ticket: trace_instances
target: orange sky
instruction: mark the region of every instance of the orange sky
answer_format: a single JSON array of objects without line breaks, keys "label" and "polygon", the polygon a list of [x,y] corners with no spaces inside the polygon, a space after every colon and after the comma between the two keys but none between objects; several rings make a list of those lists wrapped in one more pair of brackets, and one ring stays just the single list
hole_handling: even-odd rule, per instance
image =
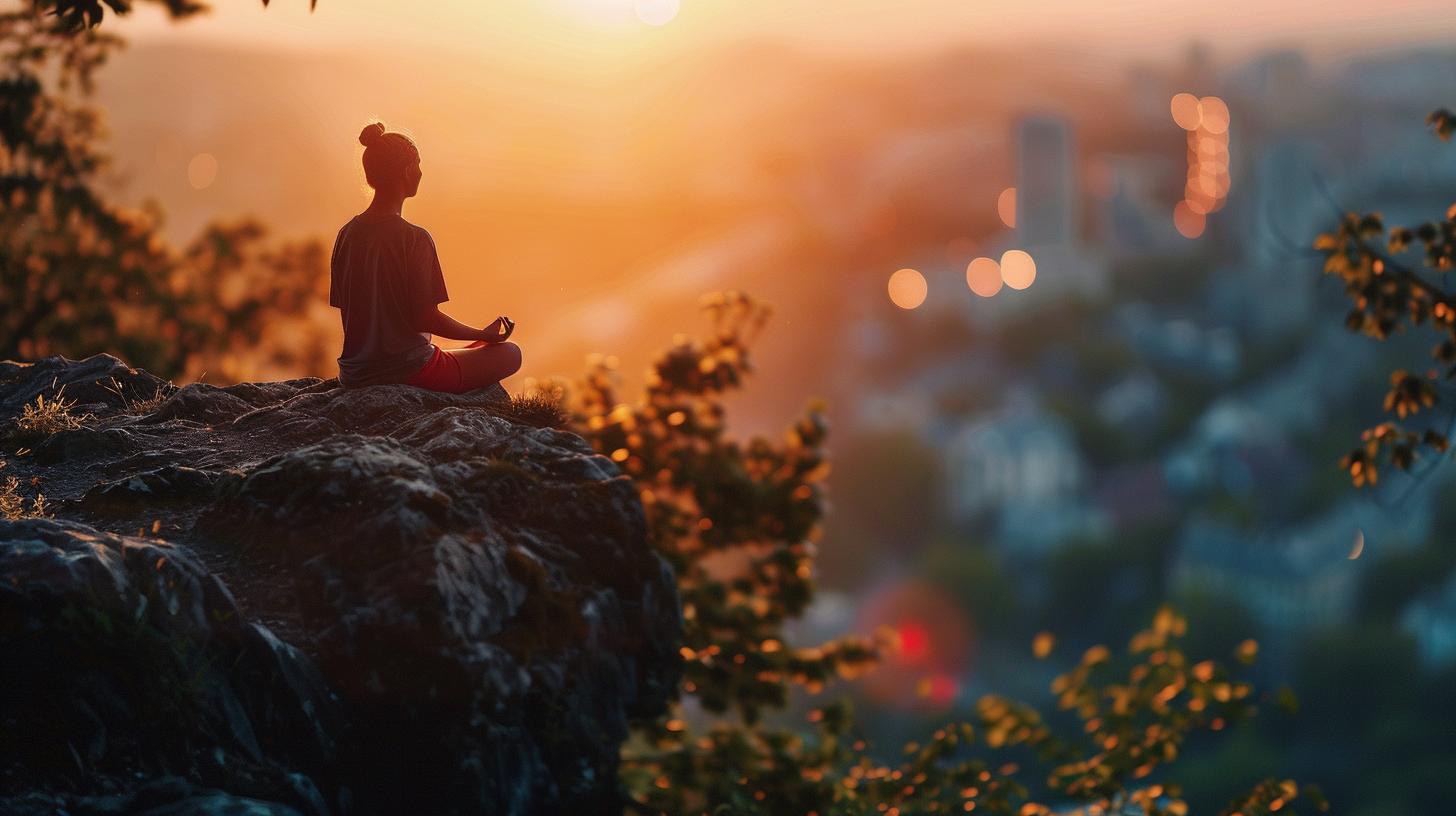
[{"label": "orange sky", "polygon": [[[584,351],[619,353],[634,371],[675,332],[700,330],[693,301],[712,288],[746,288],[778,306],[770,340],[778,345],[759,371],[783,406],[796,406],[825,384],[796,381],[826,368],[811,352],[829,354],[860,287],[880,303],[887,274],[924,257],[838,258],[818,244],[825,229],[861,234],[891,214],[935,232],[901,207],[944,193],[953,201],[984,200],[984,219],[994,219],[995,193],[1013,181],[1005,153],[1008,115],[1021,106],[1096,102],[1095,87],[1122,88],[1126,64],[1139,59],[1176,63],[1196,39],[1224,64],[1261,48],[1292,45],[1314,55],[1456,39],[1456,18],[1430,0],[1401,5],[1230,0],[1201,3],[982,2],[978,0],[682,0],[674,18],[658,27],[640,21],[636,3],[674,4],[674,0],[321,0],[311,15],[307,0],[216,0],[213,13],[174,27],[151,3],[111,26],[134,44],[102,77],[102,94],[127,197],[159,199],[168,213],[168,232],[180,242],[208,219],[256,213],[280,234],[331,240],[336,228],[366,204],[354,136],[370,116],[410,129],[424,145],[426,181],[405,216],[430,228],[442,251],[455,316],[482,324],[503,311],[519,320],[530,374],[573,373]],[[894,162],[916,133],[966,160],[936,172],[939,188],[901,189],[917,176]],[[764,37],[840,59],[800,60],[733,45]],[[971,58],[940,66],[935,57],[956,45],[976,46]],[[906,81],[921,82],[926,100],[905,95]],[[202,185],[190,174],[199,159],[208,171]]]},{"label": "orange sky", "polygon": [[[371,41],[462,49],[534,61],[585,61],[669,52],[752,35],[769,35],[797,44],[840,50],[928,49],[955,43],[1057,43],[1120,56],[1163,56],[1200,37],[1225,54],[1291,42],[1314,51],[1336,52],[1448,39],[1456,32],[1456,17],[1441,0],[1392,3],[1241,0],[1097,3],[1080,0],[1031,0],[1027,2],[988,2],[984,0],[682,0],[674,20],[658,28],[641,23],[634,8],[638,2],[672,4],[673,0],[349,0],[322,0],[312,15],[305,0],[276,0],[266,12],[254,0],[221,0],[209,20],[194,22],[183,35],[306,48]],[[127,33],[150,39],[175,36],[156,11],[144,6]]]}]

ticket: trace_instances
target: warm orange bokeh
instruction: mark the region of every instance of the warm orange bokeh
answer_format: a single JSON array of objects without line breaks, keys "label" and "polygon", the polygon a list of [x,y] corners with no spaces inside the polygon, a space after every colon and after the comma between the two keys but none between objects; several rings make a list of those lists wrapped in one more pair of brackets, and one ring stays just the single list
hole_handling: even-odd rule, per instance
[{"label": "warm orange bokeh", "polygon": [[1021,290],[1030,287],[1036,278],[1036,267],[1033,257],[1024,250],[1012,249],[1002,254],[1000,265],[1002,279],[1006,286],[1012,289]]},{"label": "warm orange bokeh", "polygon": [[979,256],[968,264],[966,275],[968,285],[972,292],[982,297],[992,297],[1000,291],[1003,285],[1000,265],[993,259]]},{"label": "warm orange bokeh", "polygon": [[899,270],[892,274],[888,282],[888,289],[889,297],[895,305],[908,310],[917,308],[925,301],[928,291],[927,283],[924,276],[916,270],[907,268]]}]

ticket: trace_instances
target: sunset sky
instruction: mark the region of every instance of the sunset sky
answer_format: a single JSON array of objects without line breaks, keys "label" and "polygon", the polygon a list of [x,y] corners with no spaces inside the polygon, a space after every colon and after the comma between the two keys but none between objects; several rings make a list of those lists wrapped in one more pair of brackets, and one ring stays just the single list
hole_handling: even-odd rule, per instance
[{"label": "sunset sky", "polygon": [[[183,35],[314,49],[330,45],[356,46],[365,41],[458,48],[532,60],[692,48],[746,36],[765,35],[805,46],[864,51],[929,49],[956,43],[989,44],[1023,43],[1062,44],[1118,56],[1162,56],[1198,37],[1234,53],[1295,41],[1310,50],[1334,53],[1441,39],[1456,32],[1456,22],[1446,3],[1430,0],[1403,4],[1398,14],[1383,4],[1360,2],[1156,2],[1089,3],[1076,0],[1041,0],[1037,2],[987,2],[980,0],[684,0],[679,4],[669,0],[433,0],[427,4],[390,0],[323,0],[311,15],[304,0],[276,0],[266,14],[251,0],[227,0]],[[144,5],[131,29],[140,37],[175,37],[156,10]],[[671,22],[655,27],[640,22],[638,6],[645,15],[668,14]]]},{"label": "sunset sky", "polygon": [[338,226],[367,203],[355,135],[375,116],[416,136],[423,149],[425,180],[404,215],[433,232],[445,266],[454,315],[481,324],[503,312],[519,320],[530,374],[572,373],[586,352],[619,353],[634,372],[675,333],[700,329],[694,302],[705,291],[742,287],[776,305],[773,341],[795,351],[770,356],[762,373],[782,411],[825,389],[823,358],[868,305],[886,306],[884,283],[895,269],[929,262],[911,252],[876,255],[853,242],[898,227],[920,229],[901,245],[926,247],[941,267],[926,274],[963,280],[967,246],[998,227],[995,196],[1015,181],[1010,139],[1015,118],[1035,109],[1106,124],[1142,103],[1154,118],[1135,125],[1178,152],[1183,133],[1162,112],[1175,88],[1131,88],[1129,68],[1148,64],[1169,78],[1201,42],[1219,71],[1268,49],[1293,47],[1316,62],[1456,38],[1456,20],[1437,2],[1411,3],[1397,12],[1369,3],[966,2],[957,0],[321,0],[311,14],[306,0],[224,0],[208,14],[174,25],[151,3],[110,24],[133,45],[103,77],[101,91],[125,197],[160,201],[172,239],[186,242],[207,220],[256,214],[280,235],[331,241]]}]

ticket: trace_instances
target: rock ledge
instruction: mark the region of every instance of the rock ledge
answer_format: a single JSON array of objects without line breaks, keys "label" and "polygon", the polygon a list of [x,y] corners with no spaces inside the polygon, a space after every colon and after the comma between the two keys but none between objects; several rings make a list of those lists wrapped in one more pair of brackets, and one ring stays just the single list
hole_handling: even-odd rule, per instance
[{"label": "rock ledge", "polygon": [[[0,362],[0,482],[16,476],[23,499],[44,492],[53,517],[0,521],[0,739],[0,813],[182,814],[620,813],[615,765],[630,719],[659,715],[676,684],[680,614],[672,574],[646,543],[644,518],[633,484],[575,434],[522,423],[500,387],[453,396],[399,385],[347,390],[318,379],[177,388],[105,354],[78,361]],[[78,427],[42,432],[18,424],[24,406],[59,393],[89,417]]]}]

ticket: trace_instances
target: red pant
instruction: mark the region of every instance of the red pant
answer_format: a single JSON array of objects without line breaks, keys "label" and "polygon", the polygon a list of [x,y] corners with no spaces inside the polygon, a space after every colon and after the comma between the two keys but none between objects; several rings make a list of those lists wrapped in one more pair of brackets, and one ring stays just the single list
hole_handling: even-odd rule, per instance
[{"label": "red pant", "polygon": [[407,380],[407,384],[431,390],[459,394],[466,390],[460,364],[455,357],[436,346],[432,357],[417,373]]}]

